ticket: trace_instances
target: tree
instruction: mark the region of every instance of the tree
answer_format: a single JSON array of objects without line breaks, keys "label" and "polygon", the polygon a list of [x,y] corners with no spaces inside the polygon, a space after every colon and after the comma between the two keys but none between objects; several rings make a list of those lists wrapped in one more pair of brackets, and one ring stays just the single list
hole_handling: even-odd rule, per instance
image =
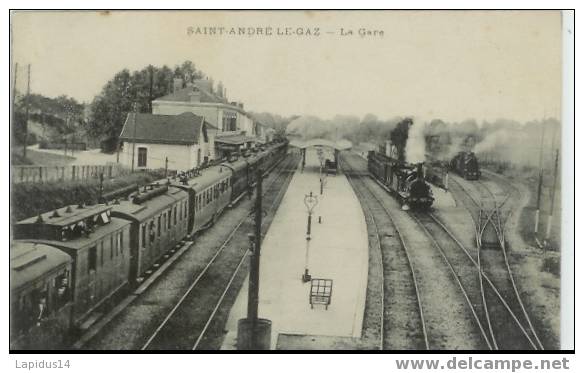
[{"label": "tree", "polygon": [[201,72],[196,70],[195,65],[190,61],[186,61],[172,70],[169,66],[157,67],[150,65],[140,70],[132,72],[126,69],[119,72],[103,87],[101,93],[95,97],[91,104],[89,119],[87,126],[88,134],[93,137],[105,140],[102,147],[104,151],[114,151],[115,147],[128,113],[132,110],[133,104],[137,103],[139,112],[152,113],[151,101],[172,92],[173,84],[173,79],[178,77],[182,78],[189,77],[190,81],[204,77]]}]

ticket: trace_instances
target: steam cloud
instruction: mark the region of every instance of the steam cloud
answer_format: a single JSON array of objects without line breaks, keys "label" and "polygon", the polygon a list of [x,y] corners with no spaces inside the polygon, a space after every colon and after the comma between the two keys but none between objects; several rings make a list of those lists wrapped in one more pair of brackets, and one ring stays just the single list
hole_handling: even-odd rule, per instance
[{"label": "steam cloud", "polygon": [[290,122],[286,131],[295,133],[304,139],[323,138],[333,141],[348,140],[355,146],[362,143],[366,149],[375,146],[384,146],[386,141],[391,141],[398,151],[398,157],[413,163],[426,161],[428,156],[443,161],[448,161],[460,151],[474,151],[481,160],[493,160],[528,166],[538,166],[542,128],[545,128],[544,143],[544,167],[551,167],[552,149],[559,148],[561,141],[561,127],[559,121],[552,119],[522,123],[503,119],[479,124],[473,119],[460,122],[447,122],[437,119],[427,122],[415,121],[398,117],[383,121],[371,113],[360,119],[355,116],[337,116],[329,120],[324,120],[315,116],[301,116]]}]

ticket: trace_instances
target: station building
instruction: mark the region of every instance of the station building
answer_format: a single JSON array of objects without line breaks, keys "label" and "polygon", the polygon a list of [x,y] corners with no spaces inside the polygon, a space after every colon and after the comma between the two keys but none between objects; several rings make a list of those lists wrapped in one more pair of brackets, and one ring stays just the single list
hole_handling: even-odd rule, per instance
[{"label": "station building", "polygon": [[[221,83],[215,88],[212,80],[201,79],[186,83],[180,77],[173,80],[173,92],[152,101],[152,114],[128,113],[120,138],[122,153],[119,161],[130,168],[134,157],[134,169],[165,168],[168,156],[168,168],[172,170],[185,170],[203,165],[207,162],[228,157],[234,153],[240,153],[245,150],[273,140],[274,130],[254,120],[252,116],[244,110],[242,103],[228,101]],[[134,129],[134,117],[136,124]]]},{"label": "station building", "polygon": [[168,169],[181,171],[200,166],[216,158],[215,149],[215,139],[217,132],[217,128],[208,122],[202,117],[189,112],[185,112],[178,115],[160,115],[140,113],[129,113],[120,136],[121,149],[120,162],[128,168],[132,168],[132,157],[134,162],[134,169],[155,169],[168,167]]}]

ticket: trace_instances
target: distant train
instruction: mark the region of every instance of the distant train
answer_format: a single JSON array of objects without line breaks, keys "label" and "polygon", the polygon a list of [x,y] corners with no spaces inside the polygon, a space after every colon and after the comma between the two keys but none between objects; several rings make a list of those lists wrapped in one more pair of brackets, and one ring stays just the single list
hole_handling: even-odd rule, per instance
[{"label": "distant train", "polygon": [[480,178],[481,174],[478,161],[476,155],[472,152],[467,151],[463,151],[456,154],[453,158],[450,163],[450,169],[459,175],[463,177],[468,180],[477,180]]},{"label": "distant train", "polygon": [[108,302],[114,294],[143,281],[157,261],[170,250],[178,248],[181,242],[216,222],[222,211],[252,191],[259,167],[266,173],[277,166],[287,153],[287,141],[268,143],[261,149],[241,157],[200,170],[190,170],[170,179],[164,179],[143,187],[126,189],[123,196],[108,202],[92,205],[72,205],[20,221],[14,226],[14,238],[10,250],[11,323],[10,349],[47,349],[66,345],[72,330],[82,327],[90,313]]},{"label": "distant train", "polygon": [[398,161],[383,154],[371,150],[368,154],[368,169],[371,175],[395,194],[396,198],[402,203],[404,209],[410,209],[426,210],[430,208],[434,201],[430,185],[426,182],[422,168],[422,164],[414,165]]}]

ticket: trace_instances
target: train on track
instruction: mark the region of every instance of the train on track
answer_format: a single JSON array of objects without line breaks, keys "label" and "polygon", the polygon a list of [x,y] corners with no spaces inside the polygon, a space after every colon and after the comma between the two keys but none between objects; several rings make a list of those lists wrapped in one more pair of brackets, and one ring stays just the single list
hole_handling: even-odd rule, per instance
[{"label": "train on track", "polygon": [[478,159],[474,153],[469,151],[463,151],[458,153],[454,156],[450,162],[450,169],[462,177],[468,180],[478,180],[481,175]]},{"label": "train on track", "polygon": [[376,180],[388,188],[402,204],[404,209],[428,210],[432,206],[434,199],[430,186],[424,177],[423,166],[421,163],[416,165],[400,161],[375,151],[368,151],[368,171]]},{"label": "train on track", "polygon": [[252,193],[259,169],[266,173],[277,166],[287,153],[288,141],[274,141],[242,156],[200,170],[193,169],[142,187],[126,189],[120,195],[110,194],[111,200],[91,205],[70,205],[17,222],[13,231],[14,238],[10,250],[10,300],[11,306],[10,349],[46,349],[67,345],[73,332],[84,329],[92,312],[112,301],[115,295],[142,283],[163,256],[178,249],[198,232],[215,223],[224,209],[233,205],[247,194]]}]

